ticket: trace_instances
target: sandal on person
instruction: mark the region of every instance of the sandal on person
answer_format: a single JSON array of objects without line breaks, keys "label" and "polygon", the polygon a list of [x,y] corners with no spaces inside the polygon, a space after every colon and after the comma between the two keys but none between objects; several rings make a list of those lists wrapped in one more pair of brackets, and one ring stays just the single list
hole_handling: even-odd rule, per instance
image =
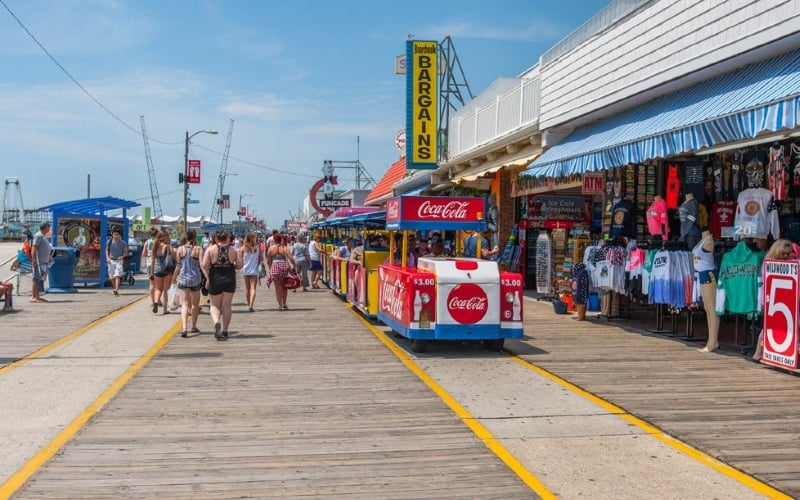
[{"label": "sandal on person", "polygon": [[188,337],[188,333],[185,329],[181,331],[181,336],[182,338],[186,338]]},{"label": "sandal on person", "polygon": [[193,327],[191,330],[191,333],[198,333],[200,332],[198,328],[197,327]]}]

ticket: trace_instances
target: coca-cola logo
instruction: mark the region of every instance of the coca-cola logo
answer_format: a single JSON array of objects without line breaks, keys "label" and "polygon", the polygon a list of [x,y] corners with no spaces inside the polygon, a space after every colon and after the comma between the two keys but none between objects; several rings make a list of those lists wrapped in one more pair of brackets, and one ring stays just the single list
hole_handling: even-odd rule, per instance
[{"label": "coca-cola logo", "polygon": [[399,219],[400,215],[400,205],[399,201],[395,200],[390,200],[392,201],[387,202],[386,209],[386,215],[387,219]]},{"label": "coca-cola logo", "polygon": [[448,295],[447,302],[447,308],[450,315],[456,322],[463,324],[472,324],[477,323],[483,319],[488,310],[488,299],[485,292],[480,286],[469,283],[464,283],[455,286]]},{"label": "coca-cola logo", "polygon": [[438,218],[436,219],[459,220],[467,220],[467,210],[469,203],[465,201],[433,202],[427,199],[419,206],[417,214],[418,218],[425,219]]},{"label": "coca-cola logo", "polygon": [[381,284],[380,297],[381,295],[381,310],[398,320],[402,320],[402,312],[404,305],[404,296],[403,291],[400,286],[400,281],[398,280],[393,283],[384,280]]}]

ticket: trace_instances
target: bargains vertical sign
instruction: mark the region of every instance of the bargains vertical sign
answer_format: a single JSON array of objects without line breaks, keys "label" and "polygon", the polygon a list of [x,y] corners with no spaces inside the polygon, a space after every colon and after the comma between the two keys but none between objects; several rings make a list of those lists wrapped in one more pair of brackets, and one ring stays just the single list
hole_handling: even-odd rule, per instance
[{"label": "bargains vertical sign", "polygon": [[408,40],[406,44],[406,59],[408,67],[406,73],[407,96],[406,115],[406,129],[410,136],[406,138],[407,169],[437,169],[438,99],[438,83],[437,79],[438,55],[438,43],[434,41],[426,41]]},{"label": "bargains vertical sign", "polygon": [[775,260],[764,260],[764,284],[763,288],[764,298],[764,349],[762,361],[769,364],[791,369],[798,369],[798,308],[800,301],[800,265],[797,261]]}]

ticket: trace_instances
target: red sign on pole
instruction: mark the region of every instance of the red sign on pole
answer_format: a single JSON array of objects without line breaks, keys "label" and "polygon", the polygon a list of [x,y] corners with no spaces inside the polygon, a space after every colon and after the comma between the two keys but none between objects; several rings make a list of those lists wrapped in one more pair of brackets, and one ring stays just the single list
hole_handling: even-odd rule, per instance
[{"label": "red sign on pole", "polygon": [[187,171],[187,183],[192,184],[201,184],[201,160],[188,160]]},{"label": "red sign on pole", "polygon": [[772,260],[764,260],[764,321],[763,334],[764,348],[762,361],[768,364],[794,370],[798,368],[798,308],[800,304],[800,278],[797,274],[800,270],[800,264],[796,261]]},{"label": "red sign on pole", "polygon": [[242,216],[246,216],[247,214],[247,207],[245,206],[241,206],[240,209],[240,215]]},{"label": "red sign on pole", "polygon": [[589,173],[584,173],[582,181],[582,195],[598,195],[603,194],[605,182],[604,174],[601,172],[593,172]]}]

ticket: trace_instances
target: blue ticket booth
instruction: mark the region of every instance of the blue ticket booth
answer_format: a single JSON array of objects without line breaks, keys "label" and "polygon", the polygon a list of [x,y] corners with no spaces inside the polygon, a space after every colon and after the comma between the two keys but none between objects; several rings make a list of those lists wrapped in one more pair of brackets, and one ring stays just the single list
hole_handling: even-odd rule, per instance
[{"label": "blue ticket booth", "polygon": [[130,226],[127,211],[131,208],[141,206],[136,202],[113,197],[104,197],[100,198],[89,198],[57,203],[41,208],[52,212],[52,243],[54,247],[74,247],[77,258],[74,270],[74,284],[96,284],[103,287],[107,280],[107,268],[105,259],[106,245],[111,236],[111,230],[115,227],[120,229],[123,241],[128,241]]}]

